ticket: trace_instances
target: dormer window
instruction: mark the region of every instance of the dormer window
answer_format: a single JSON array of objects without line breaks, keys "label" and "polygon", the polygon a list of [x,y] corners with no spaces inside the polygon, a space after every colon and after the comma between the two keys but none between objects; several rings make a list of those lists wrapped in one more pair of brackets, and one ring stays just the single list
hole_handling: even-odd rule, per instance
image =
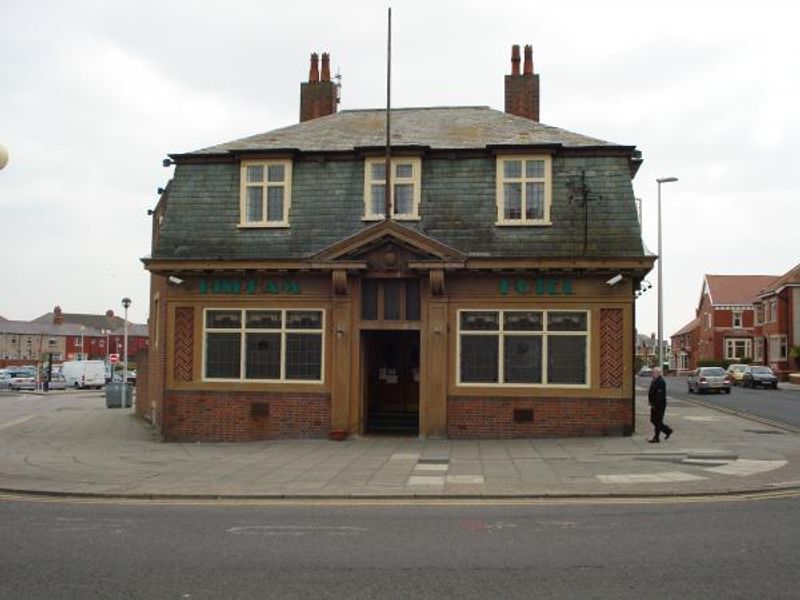
[{"label": "dormer window", "polygon": [[497,158],[497,225],[550,225],[550,211],[552,191],[552,161],[550,155],[522,155],[518,156],[503,156]]},{"label": "dormer window", "polygon": [[292,164],[290,160],[255,160],[241,162],[240,227],[289,227],[288,216],[291,197],[291,186]]},{"label": "dormer window", "polygon": [[[391,166],[392,170],[391,183],[393,191],[391,199],[392,209],[392,218],[399,220],[419,220],[419,206],[421,194],[421,160],[417,157],[396,157],[391,159]],[[364,220],[379,220],[385,218],[386,186],[386,158],[370,158],[365,161],[364,204]]]}]

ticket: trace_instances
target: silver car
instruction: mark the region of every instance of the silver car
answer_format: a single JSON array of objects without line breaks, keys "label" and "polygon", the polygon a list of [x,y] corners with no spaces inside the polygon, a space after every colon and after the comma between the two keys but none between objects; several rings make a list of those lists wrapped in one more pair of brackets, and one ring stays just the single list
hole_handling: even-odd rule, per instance
[{"label": "silver car", "polygon": [[5,373],[0,384],[0,389],[8,389],[16,391],[23,390],[36,390],[36,379],[35,375],[29,371],[22,371],[10,370]]},{"label": "silver car", "polygon": [[725,370],[720,367],[700,367],[691,373],[687,381],[688,392],[701,394],[711,391],[730,394],[731,388],[731,379]]}]

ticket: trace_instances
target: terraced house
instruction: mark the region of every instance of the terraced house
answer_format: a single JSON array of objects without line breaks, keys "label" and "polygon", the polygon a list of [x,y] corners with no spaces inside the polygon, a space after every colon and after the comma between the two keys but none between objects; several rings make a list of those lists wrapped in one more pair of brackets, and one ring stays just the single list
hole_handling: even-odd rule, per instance
[{"label": "terraced house", "polygon": [[634,146],[615,144],[543,124],[539,119],[539,82],[528,45],[523,62],[514,46],[510,75],[505,76],[505,112],[479,106],[392,109],[388,154],[386,110],[338,110],[339,89],[330,76],[329,57],[312,55],[309,80],[301,84],[300,123],[192,152],[170,155],[175,171],[154,212],[152,254],[143,260],[152,277],[149,362],[146,382],[140,368],[138,411],[157,425],[166,440],[233,440],[360,435],[399,431],[426,437],[516,437],[631,434],[634,426],[634,291],[655,260],[643,248],[631,184],[642,157]]}]

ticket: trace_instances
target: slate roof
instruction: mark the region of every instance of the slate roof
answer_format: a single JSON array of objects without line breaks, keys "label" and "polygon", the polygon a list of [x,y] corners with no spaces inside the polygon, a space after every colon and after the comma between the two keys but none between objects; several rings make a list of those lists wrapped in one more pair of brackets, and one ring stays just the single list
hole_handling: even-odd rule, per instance
[{"label": "slate roof", "polygon": [[[62,317],[65,325],[70,324],[78,327],[78,334],[80,334],[80,327],[82,326],[95,331],[94,335],[101,335],[101,330],[110,330],[115,334],[121,334],[124,329],[124,318],[115,315],[113,316],[75,313],[62,313]],[[137,324],[128,321],[128,334],[135,336],[147,336],[147,325]],[[54,314],[50,312],[34,319],[31,323],[48,323],[53,324]]]},{"label": "slate roof", "polygon": [[[472,107],[393,108],[391,115],[392,146],[419,146],[437,149],[469,149],[502,146],[553,144],[569,147],[612,147],[618,145],[498,111],[484,106]],[[223,154],[240,151],[297,149],[302,152],[319,152],[352,151],[360,148],[385,147],[385,110],[365,109],[361,110],[346,110],[335,114],[191,152],[186,155]]]},{"label": "slate roof", "polygon": [[739,305],[752,304],[756,299],[760,291],[770,286],[777,276],[771,275],[705,275],[705,289],[708,291],[712,305]]}]

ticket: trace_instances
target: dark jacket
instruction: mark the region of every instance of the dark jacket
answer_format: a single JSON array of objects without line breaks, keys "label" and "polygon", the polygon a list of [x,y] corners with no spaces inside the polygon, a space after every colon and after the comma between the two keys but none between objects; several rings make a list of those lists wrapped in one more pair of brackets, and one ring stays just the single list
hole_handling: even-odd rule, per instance
[{"label": "dark jacket", "polygon": [[650,406],[666,405],[666,383],[662,376],[652,379],[648,393],[648,398]]}]

